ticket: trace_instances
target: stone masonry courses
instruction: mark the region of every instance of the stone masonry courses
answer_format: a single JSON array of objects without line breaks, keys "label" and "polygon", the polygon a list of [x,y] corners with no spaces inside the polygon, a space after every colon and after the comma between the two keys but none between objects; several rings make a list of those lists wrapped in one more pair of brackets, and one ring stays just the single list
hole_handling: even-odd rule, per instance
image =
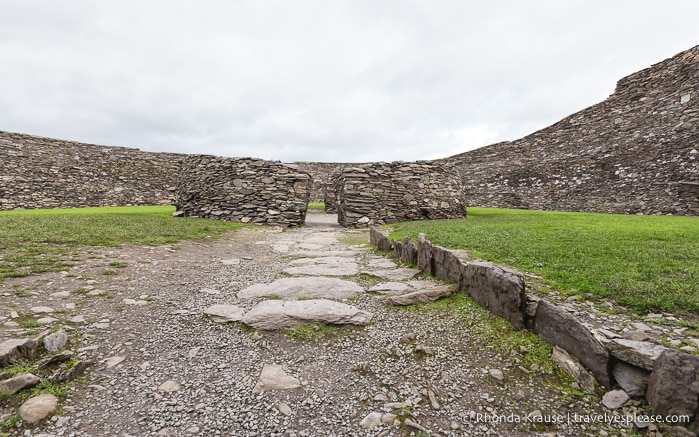
[{"label": "stone masonry courses", "polygon": [[346,168],[342,171],[336,180],[335,191],[339,224],[346,227],[365,227],[375,224],[412,220],[462,218],[466,216],[465,202],[460,189],[459,176],[452,166],[435,162],[419,161],[410,163],[404,162],[378,163]]},{"label": "stone masonry courses", "polygon": [[471,151],[445,159],[459,167],[469,206],[614,213],[670,214],[699,215],[699,45],[671,58],[619,80],[615,91],[606,100],[567,117],[551,126],[515,141],[496,144]]},{"label": "stone masonry courses", "polygon": [[309,192],[312,180],[310,175],[299,171],[295,166],[278,162],[247,158],[226,158],[207,155],[192,155],[184,161],[178,179],[175,204],[177,208],[175,215],[205,217],[248,223],[264,223],[291,226],[298,226],[304,223],[308,206]]}]

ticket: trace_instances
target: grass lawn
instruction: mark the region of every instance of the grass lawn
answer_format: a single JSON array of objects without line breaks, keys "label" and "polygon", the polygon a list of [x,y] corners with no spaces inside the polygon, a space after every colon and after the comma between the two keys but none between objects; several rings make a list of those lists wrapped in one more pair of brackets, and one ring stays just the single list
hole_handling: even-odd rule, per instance
[{"label": "grass lawn", "polygon": [[584,294],[586,298],[599,301],[608,300],[627,306],[638,312],[663,311],[697,315],[699,311],[699,217],[650,216],[620,215],[475,208],[469,208],[467,220],[422,221],[392,224],[390,238],[401,239],[408,234],[415,242],[418,232],[424,232],[435,245],[469,250],[473,256],[508,265],[543,277],[553,287],[565,293]]},{"label": "grass lawn", "polygon": [[113,207],[4,211],[0,212],[0,278],[23,276],[48,271],[60,271],[70,266],[70,254],[80,247],[89,246],[117,246],[121,244],[139,244],[156,245],[209,236],[215,237],[222,232],[240,228],[241,224],[201,218],[174,218],[171,214],[175,209],[171,206],[141,206],[137,207]]},{"label": "grass lawn", "polygon": [[317,210],[324,211],[325,209],[325,204],[321,202],[310,202],[308,205],[308,209],[311,210]]}]

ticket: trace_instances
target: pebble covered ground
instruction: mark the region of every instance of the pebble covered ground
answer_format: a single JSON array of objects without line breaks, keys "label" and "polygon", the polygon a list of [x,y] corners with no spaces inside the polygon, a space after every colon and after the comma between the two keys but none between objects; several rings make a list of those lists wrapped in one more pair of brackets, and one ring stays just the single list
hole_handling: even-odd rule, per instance
[{"label": "pebble covered ground", "polygon": [[[70,338],[68,347],[94,363],[84,377],[73,383],[54,415],[34,427],[20,423],[8,433],[14,436],[422,436],[573,436],[632,435],[634,430],[625,424],[586,423],[590,418],[618,413],[606,409],[598,396],[565,389],[571,385],[559,372],[546,372],[539,366],[522,366],[528,348],[504,351],[492,344],[492,330],[502,329],[487,312],[475,305],[461,305],[458,313],[449,310],[449,304],[408,308],[387,306],[382,296],[364,292],[345,301],[375,315],[369,326],[285,332],[257,331],[236,323],[215,323],[202,313],[213,304],[235,304],[248,310],[262,299],[238,299],[236,293],[254,284],[268,283],[287,275],[283,273],[298,251],[317,254],[349,251],[363,272],[386,268],[393,264],[361,242],[367,240],[368,232],[338,228],[332,216],[310,212],[306,227],[289,230],[262,226],[245,228],[220,238],[155,247],[91,248],[71,271],[9,279],[0,284],[3,303],[0,313],[0,341],[21,336],[26,330],[18,322],[39,306],[51,309],[46,327],[65,326]],[[253,393],[264,366],[279,365],[284,377],[298,381],[298,387]],[[369,274],[344,276],[367,289],[377,281]],[[16,404],[0,402],[0,419],[5,420],[15,415]]]}]

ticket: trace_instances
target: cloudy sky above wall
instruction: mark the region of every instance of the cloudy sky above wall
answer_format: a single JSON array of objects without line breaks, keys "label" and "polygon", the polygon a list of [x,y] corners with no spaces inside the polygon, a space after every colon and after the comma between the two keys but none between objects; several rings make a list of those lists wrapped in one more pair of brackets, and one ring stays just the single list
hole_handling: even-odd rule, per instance
[{"label": "cloudy sky above wall", "polygon": [[145,150],[262,158],[286,161],[325,161],[348,162],[430,159],[444,157],[501,141],[518,139],[600,101],[613,92],[617,80],[699,44],[699,3],[695,0],[650,1],[642,0],[490,1],[442,0],[210,0],[201,2],[173,0],[70,0],[0,0],[4,18],[0,30],[0,130],[106,145],[135,147]]}]

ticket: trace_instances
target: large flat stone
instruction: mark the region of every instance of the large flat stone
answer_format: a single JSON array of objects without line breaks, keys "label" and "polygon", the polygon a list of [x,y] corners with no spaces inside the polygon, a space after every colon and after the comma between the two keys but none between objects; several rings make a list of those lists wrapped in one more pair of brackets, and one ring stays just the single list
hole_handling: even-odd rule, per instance
[{"label": "large flat stone", "polygon": [[515,271],[501,267],[489,262],[480,261],[461,264],[461,288],[467,292],[478,304],[486,308],[495,314],[508,320],[517,328],[523,328],[525,324],[525,309],[526,304],[525,285],[522,275]]},{"label": "large flat stone", "polygon": [[272,300],[261,302],[254,307],[243,317],[242,322],[249,326],[257,329],[272,330],[299,325],[304,325],[319,322],[334,324],[366,325],[372,320],[373,314],[350,305],[325,299],[294,301]]},{"label": "large flat stone", "polygon": [[354,259],[346,257],[321,257],[317,258],[303,258],[290,261],[288,266],[283,272],[290,275],[332,276],[350,276],[358,273],[359,267]]},{"label": "large flat stone", "polygon": [[693,419],[691,424],[680,424],[684,426],[690,428],[695,432],[699,432],[699,357],[672,349],[665,349],[657,359],[650,377],[646,394],[646,398],[653,409],[654,413],[665,416],[678,415],[686,415]]},{"label": "large flat stone", "polygon": [[404,294],[410,292],[415,291],[415,288],[411,286],[406,282],[396,282],[393,281],[389,282],[382,282],[375,285],[370,288],[367,292],[374,293],[378,293],[388,295],[390,296]]},{"label": "large flat stone", "polygon": [[[449,296],[458,290],[458,285],[454,284],[442,284],[428,281],[409,281],[414,290],[406,293],[391,295],[386,299],[386,303],[393,305],[409,305],[417,303],[425,303],[432,302],[441,298]],[[422,283],[416,286],[416,282]]]},{"label": "large flat stone", "polygon": [[237,296],[241,299],[255,298],[277,296],[282,299],[289,300],[298,300],[299,298],[318,299],[322,298],[329,299],[344,299],[363,292],[363,288],[354,282],[337,278],[319,277],[302,277],[280,278],[271,283],[265,284],[256,284],[238,292]]},{"label": "large flat stone", "polygon": [[548,342],[563,349],[576,358],[595,376],[600,384],[607,388],[611,387],[610,366],[610,355],[600,342],[573,316],[567,312],[542,299],[538,302],[534,327],[535,332]]},{"label": "large flat stone", "polygon": [[668,348],[664,346],[648,342],[623,339],[614,339],[606,344],[606,348],[610,351],[611,355],[620,360],[634,365],[649,371],[653,370],[654,364],[660,355]]},{"label": "large flat stone", "polygon": [[416,276],[421,273],[418,269],[406,267],[401,268],[388,269],[370,270],[366,270],[361,272],[363,273],[377,277],[383,279],[393,281],[401,281],[414,278]]}]

